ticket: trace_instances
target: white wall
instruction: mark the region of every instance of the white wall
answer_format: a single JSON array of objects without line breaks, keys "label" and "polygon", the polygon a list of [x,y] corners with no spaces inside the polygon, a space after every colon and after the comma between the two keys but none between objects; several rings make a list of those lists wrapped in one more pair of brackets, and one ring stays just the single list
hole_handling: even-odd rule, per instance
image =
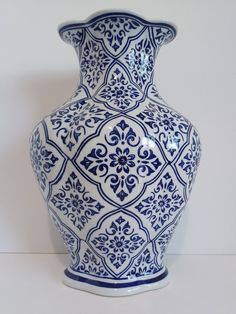
[{"label": "white wall", "polygon": [[78,63],[73,49],[62,42],[57,34],[57,25],[66,20],[81,20],[97,10],[112,8],[133,10],[149,19],[160,19],[174,22],[178,27],[178,36],[171,44],[163,47],[159,55],[157,73],[161,94],[167,101],[191,120],[197,127],[201,134],[203,153],[199,172],[187,210],[169,249],[169,253],[221,253],[236,254],[236,165],[236,102],[235,90],[236,84],[236,35],[236,2],[232,0],[204,1],[186,0],[176,1],[158,0],[133,1],[129,0],[91,1],[32,1],[0,0],[0,147],[0,252],[58,252],[64,249],[47,215],[46,207],[42,199],[31,169],[28,150],[28,138],[33,127],[41,118],[63,103],[72,93],[78,81]]}]

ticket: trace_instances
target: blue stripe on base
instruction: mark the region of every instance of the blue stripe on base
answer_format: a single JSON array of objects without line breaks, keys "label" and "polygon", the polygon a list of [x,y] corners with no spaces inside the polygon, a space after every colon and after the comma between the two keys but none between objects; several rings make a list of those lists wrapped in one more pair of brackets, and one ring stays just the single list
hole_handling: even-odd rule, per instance
[{"label": "blue stripe on base", "polygon": [[167,269],[161,274],[155,277],[150,279],[133,281],[129,283],[114,283],[104,282],[86,278],[72,273],[67,269],[64,272],[66,276],[73,280],[86,283],[91,285],[108,288],[123,288],[136,286],[141,285],[154,283],[159,281],[163,279],[168,275],[168,271]]}]

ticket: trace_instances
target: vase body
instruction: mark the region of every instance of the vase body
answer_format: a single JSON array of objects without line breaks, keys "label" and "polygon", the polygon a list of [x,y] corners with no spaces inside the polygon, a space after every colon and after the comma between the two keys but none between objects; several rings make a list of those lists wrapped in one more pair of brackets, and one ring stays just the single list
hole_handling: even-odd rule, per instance
[{"label": "vase body", "polygon": [[71,258],[71,264],[65,271],[64,281],[67,285],[99,294],[116,296],[131,294],[164,286],[167,282],[168,272],[163,263],[163,257],[170,239],[189,197],[196,174],[200,158],[200,142],[198,132],[188,120],[165,103],[158,92],[153,79],[155,60],[160,47],[175,38],[175,29],[170,24],[149,22],[129,13],[110,12],[98,15],[84,23],[70,23],[61,27],[59,31],[62,39],[74,47],[79,57],[81,78],[79,86],[72,97],[62,106],[39,123],[32,133],[30,154],[34,171],[50,214],[63,239]]}]

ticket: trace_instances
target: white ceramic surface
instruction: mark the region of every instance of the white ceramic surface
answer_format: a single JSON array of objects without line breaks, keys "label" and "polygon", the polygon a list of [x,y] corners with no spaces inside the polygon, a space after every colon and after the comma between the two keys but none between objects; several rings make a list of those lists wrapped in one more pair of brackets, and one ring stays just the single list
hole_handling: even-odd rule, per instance
[{"label": "white ceramic surface", "polygon": [[98,14],[84,22],[63,24],[59,29],[60,37],[75,48],[79,58],[81,78],[79,87],[68,101],[54,112],[43,119],[36,127],[31,137],[31,158],[33,167],[51,216],[61,235],[71,256],[71,265],[65,271],[64,282],[72,287],[104,295],[114,296],[134,294],[166,285],[168,272],[163,263],[163,256],[191,192],[199,163],[201,150],[198,132],[188,119],[168,106],[160,96],[153,77],[156,57],[161,46],[173,40],[176,34],[175,28],[171,24],[160,22],[150,22],[128,12],[107,12]]}]

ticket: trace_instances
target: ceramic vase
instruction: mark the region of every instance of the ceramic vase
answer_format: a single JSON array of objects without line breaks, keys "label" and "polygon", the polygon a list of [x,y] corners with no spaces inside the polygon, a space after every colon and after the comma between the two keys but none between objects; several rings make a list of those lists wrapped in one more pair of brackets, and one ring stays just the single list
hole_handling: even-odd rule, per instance
[{"label": "ceramic vase", "polygon": [[67,23],[59,27],[59,33],[62,39],[74,47],[79,58],[80,70],[80,85],[67,102],[45,118],[35,127],[30,140],[30,154],[34,171],[50,214],[66,246],[72,260],[64,275],[64,283],[72,287],[102,295],[117,296],[133,294],[162,287],[168,283],[168,270],[163,264],[164,254],[191,192],[200,159],[200,142],[198,132],[188,119],[167,105],[160,96],[154,80],[154,68],[156,57],[161,46],[171,42],[176,35],[176,28],[168,23],[148,21],[134,14],[126,12],[108,12],[96,14],[83,23]]}]

